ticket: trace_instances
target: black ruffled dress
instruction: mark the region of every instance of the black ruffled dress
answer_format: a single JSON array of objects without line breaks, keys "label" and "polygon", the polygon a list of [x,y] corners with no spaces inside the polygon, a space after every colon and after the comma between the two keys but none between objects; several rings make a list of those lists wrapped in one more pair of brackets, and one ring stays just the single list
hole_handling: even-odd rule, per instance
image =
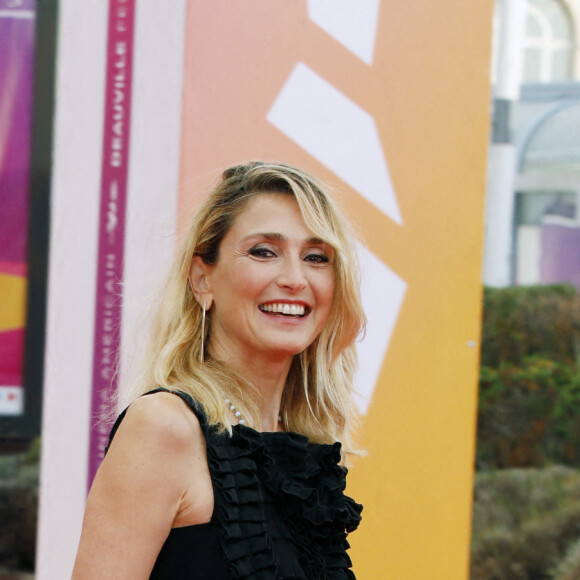
[{"label": "black ruffled dress", "polygon": [[[214,490],[214,512],[209,523],[172,529],[161,550],[150,577],[156,580],[342,580],[355,578],[346,550],[349,546],[345,536],[359,525],[362,507],[344,494],[346,469],[340,466],[340,443],[329,445],[311,444],[305,436],[289,432],[261,433],[242,425],[235,426],[231,438],[228,433],[217,434],[208,423],[204,413],[191,397],[184,393],[176,393],[183,399],[198,418],[206,438],[208,463]],[[125,413],[121,413],[111,432],[112,439]]]}]

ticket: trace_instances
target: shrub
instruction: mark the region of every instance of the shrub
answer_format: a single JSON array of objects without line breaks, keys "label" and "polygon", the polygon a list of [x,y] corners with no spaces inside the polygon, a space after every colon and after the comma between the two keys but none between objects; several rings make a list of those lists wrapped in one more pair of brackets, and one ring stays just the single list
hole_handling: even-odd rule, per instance
[{"label": "shrub", "polygon": [[496,289],[485,289],[484,301],[476,460],[479,471],[475,475],[471,564],[471,579],[476,580],[573,580],[580,578],[580,472],[569,466],[580,467],[580,321],[580,297],[572,286],[551,286]]},{"label": "shrub", "polygon": [[512,287],[508,288],[485,288],[484,293],[481,359],[482,365],[495,368],[504,363],[520,365],[527,356],[538,355],[544,358],[569,364],[578,364],[580,344],[580,297],[574,287],[569,285],[552,285],[547,286]]},{"label": "shrub", "polygon": [[556,463],[580,466],[580,392],[580,297],[572,286],[558,286],[486,289],[484,293],[484,305],[478,417],[477,465],[478,469],[532,466]]},{"label": "shrub", "polygon": [[567,552],[563,561],[553,570],[552,574],[553,580],[578,580],[580,577],[580,538],[575,543],[571,545]]},{"label": "shrub", "polygon": [[0,563],[12,569],[21,570],[34,570],[38,490],[38,465],[32,456],[20,455],[0,457],[0,521],[11,525],[0,525]]},{"label": "shrub", "polygon": [[[476,580],[542,580],[552,578],[555,570],[562,574],[574,565],[572,548],[580,537],[580,471],[562,466],[554,466],[543,469],[509,469],[493,472],[476,474],[474,492],[473,526],[471,560],[471,579]],[[568,561],[568,568],[559,569]]]},{"label": "shrub", "polygon": [[506,362],[497,368],[481,367],[478,418],[477,465],[479,469],[491,467],[501,468],[509,467],[539,466],[551,463],[559,463],[580,466],[580,376],[580,372],[576,367],[536,356],[532,356],[523,360],[519,366]]}]

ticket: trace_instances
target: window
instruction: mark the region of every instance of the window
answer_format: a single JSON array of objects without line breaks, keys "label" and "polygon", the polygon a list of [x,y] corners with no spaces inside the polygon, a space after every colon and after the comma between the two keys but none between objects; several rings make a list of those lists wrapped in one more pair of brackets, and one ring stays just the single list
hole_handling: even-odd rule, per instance
[{"label": "window", "polygon": [[573,33],[569,16],[561,2],[557,0],[527,0],[525,28],[523,78],[523,83],[537,83],[558,82],[570,80],[572,75]]}]

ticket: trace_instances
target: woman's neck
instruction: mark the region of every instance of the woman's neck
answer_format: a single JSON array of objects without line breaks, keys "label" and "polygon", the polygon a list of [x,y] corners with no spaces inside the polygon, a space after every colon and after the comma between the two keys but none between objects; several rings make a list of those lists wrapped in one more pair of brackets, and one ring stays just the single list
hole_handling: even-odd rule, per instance
[{"label": "woman's neck", "polygon": [[292,357],[287,357],[279,360],[266,357],[246,357],[241,360],[237,357],[227,356],[218,349],[211,353],[214,358],[222,360],[238,372],[257,388],[260,396],[258,404],[261,420],[261,431],[279,431],[279,420],[282,396],[292,362]]}]

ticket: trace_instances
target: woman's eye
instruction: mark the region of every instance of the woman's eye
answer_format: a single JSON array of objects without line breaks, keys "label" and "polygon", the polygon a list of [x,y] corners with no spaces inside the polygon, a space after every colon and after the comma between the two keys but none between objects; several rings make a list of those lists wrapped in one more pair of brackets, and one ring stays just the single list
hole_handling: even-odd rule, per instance
[{"label": "woman's eye", "polygon": [[275,252],[268,248],[260,247],[254,247],[249,250],[249,254],[253,256],[261,258],[276,257],[276,256]]},{"label": "woman's eye", "polygon": [[320,254],[314,253],[316,254],[308,254],[305,259],[307,261],[312,262],[318,264],[324,264],[329,262],[329,257],[325,254]]}]

